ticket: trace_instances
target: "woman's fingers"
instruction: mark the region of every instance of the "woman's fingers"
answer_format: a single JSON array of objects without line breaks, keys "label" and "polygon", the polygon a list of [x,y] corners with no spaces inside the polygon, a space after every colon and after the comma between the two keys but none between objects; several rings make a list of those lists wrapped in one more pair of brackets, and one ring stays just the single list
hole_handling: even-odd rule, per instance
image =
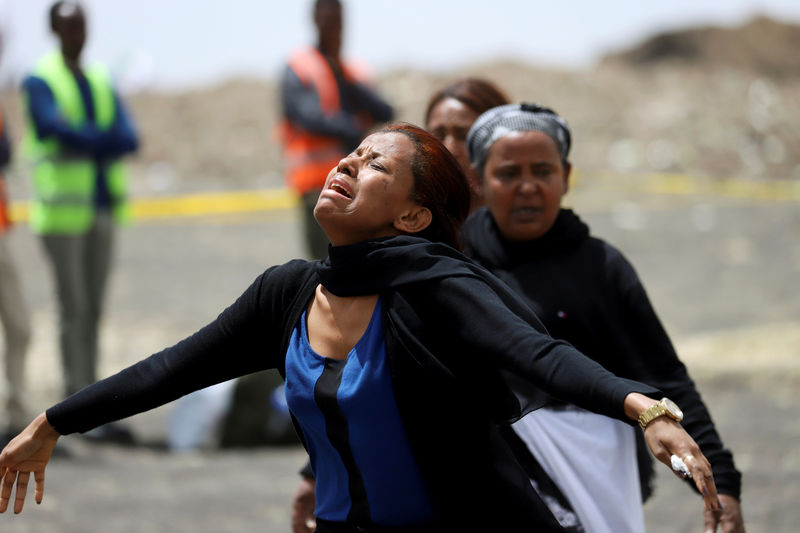
[{"label": "woman's fingers", "polygon": [[17,513],[21,512],[26,498],[28,482],[30,477],[30,472],[19,472],[17,476],[16,490],[15,495],[14,512]]},{"label": "woman's fingers", "polygon": [[8,469],[4,469],[4,474],[2,478],[2,483],[0,487],[0,513],[3,513],[7,510],[13,489],[13,485],[16,478],[16,472]]},{"label": "woman's fingers", "polygon": [[672,466],[671,455],[677,456],[685,465],[688,472],[684,477],[691,476],[699,492],[703,495],[705,508],[710,511],[719,512],[721,508],[719,502],[710,465],[694,441],[679,424],[662,416],[650,423],[645,430],[645,437],[651,450],[658,459],[671,467],[676,474],[681,477],[680,469],[676,469]]},{"label": "woman's fingers", "polygon": [[[0,513],[4,513],[8,508],[13,493],[15,494],[13,510],[16,514],[22,511],[26,497],[31,472],[27,471],[18,471],[9,469],[5,469],[5,474],[2,478],[0,489]],[[34,476],[35,488],[34,496],[37,504],[41,503],[43,498],[45,477],[44,470],[37,470],[33,472]],[[16,491],[13,490],[16,484]]]},{"label": "woman's fingers", "polygon": [[45,475],[44,470],[34,471],[35,488],[35,492],[34,494],[36,503],[41,504],[43,499]]},{"label": "woman's fingers", "polygon": [[20,513],[23,507],[27,492],[27,488],[30,476],[30,472],[22,472],[6,469],[5,474],[2,479],[2,488],[0,488],[0,513],[4,513],[7,509],[9,505],[16,480],[16,488],[14,504],[13,508],[15,513]]},{"label": "woman's fingers", "polygon": [[684,462],[687,466],[698,490],[703,496],[706,509],[712,511],[717,512],[721,510],[710,465],[704,456],[700,455],[699,450],[697,454],[692,453],[688,454],[684,457]]}]

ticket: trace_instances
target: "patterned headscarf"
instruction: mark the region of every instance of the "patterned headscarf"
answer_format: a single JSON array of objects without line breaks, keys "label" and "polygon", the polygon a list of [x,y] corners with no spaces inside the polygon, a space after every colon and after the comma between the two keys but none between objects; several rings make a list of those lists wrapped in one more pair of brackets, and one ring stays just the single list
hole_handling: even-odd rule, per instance
[{"label": "patterned headscarf", "polygon": [[514,131],[541,131],[553,139],[560,154],[563,163],[567,164],[571,141],[571,134],[567,123],[552,110],[535,104],[512,104],[495,107],[481,114],[471,127],[467,137],[468,152],[471,163],[477,168],[478,172],[482,175],[489,149],[495,141]]}]

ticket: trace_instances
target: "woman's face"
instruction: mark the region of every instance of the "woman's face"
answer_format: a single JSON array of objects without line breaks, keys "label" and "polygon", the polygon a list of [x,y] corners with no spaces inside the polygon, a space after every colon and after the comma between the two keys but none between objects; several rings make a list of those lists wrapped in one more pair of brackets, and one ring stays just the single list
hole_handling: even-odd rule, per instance
[{"label": "woman's face", "polygon": [[471,210],[483,205],[483,192],[480,177],[472,168],[469,160],[466,140],[469,130],[479,115],[457,99],[447,97],[442,100],[431,109],[426,126],[427,130],[443,143],[460,164],[469,181],[472,197]]},{"label": "woman's face", "polygon": [[413,190],[414,180],[410,164],[415,154],[414,144],[404,134],[384,132],[368,136],[354,152],[344,158],[329,174],[314,211],[315,216],[334,246],[345,245],[372,238],[398,235],[407,229],[402,225],[402,218],[420,207],[410,199]]},{"label": "woman's face", "polygon": [[544,235],[553,225],[559,212],[562,198],[567,191],[570,166],[563,164],[554,140],[541,131],[511,132],[497,141],[489,149],[483,176],[485,200],[503,236],[512,241],[534,240]]}]

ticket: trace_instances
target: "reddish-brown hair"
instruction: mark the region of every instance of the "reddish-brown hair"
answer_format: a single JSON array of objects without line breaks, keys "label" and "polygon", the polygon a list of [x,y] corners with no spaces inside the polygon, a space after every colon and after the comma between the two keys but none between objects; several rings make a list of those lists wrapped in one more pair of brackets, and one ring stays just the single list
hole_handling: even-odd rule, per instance
[{"label": "reddish-brown hair", "polygon": [[432,222],[427,228],[416,235],[432,241],[443,242],[460,250],[460,245],[458,236],[462,225],[468,214],[471,200],[469,185],[459,163],[438,139],[423,129],[408,123],[392,123],[380,132],[387,133],[398,133],[404,135],[411,140],[415,148],[415,154],[411,164],[411,168],[414,180],[414,189],[412,193],[412,200],[429,209],[432,215]]},{"label": "reddish-brown hair", "polygon": [[433,95],[429,101],[425,114],[425,124],[429,121],[431,112],[436,105],[447,98],[452,98],[460,102],[479,115],[492,108],[510,103],[509,99],[499,88],[489,81],[478,78],[463,78],[448,85]]}]

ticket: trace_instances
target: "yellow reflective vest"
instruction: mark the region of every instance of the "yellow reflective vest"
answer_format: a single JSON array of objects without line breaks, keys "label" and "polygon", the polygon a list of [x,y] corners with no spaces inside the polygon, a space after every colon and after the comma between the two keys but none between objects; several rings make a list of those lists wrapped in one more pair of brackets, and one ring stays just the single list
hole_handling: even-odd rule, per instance
[{"label": "yellow reflective vest", "polygon": [[[57,139],[53,137],[39,139],[29,111],[27,129],[23,144],[25,151],[33,162],[33,196],[31,204],[30,220],[33,231],[40,234],[79,234],[88,230],[92,223],[95,211],[96,161],[90,157],[65,152]],[[55,51],[40,59],[32,74],[45,81],[53,94],[56,105],[62,117],[69,125],[78,128],[86,122],[86,115],[79,87],[74,76],[67,66],[60,51]],[[103,67],[92,67],[84,71],[92,95],[96,128],[106,131],[112,127],[116,114],[116,108],[113,90],[108,72]],[[127,200],[127,178],[124,166],[119,160],[106,163],[104,169],[114,217],[119,222],[130,218],[130,209]]]}]

